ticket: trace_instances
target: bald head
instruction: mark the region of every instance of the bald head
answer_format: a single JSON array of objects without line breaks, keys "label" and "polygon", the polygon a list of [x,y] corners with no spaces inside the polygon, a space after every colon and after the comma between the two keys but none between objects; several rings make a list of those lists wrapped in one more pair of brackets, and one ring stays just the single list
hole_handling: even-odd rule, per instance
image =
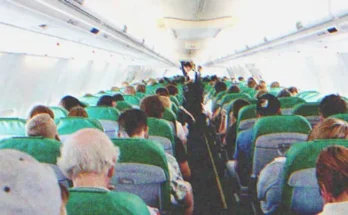
[{"label": "bald head", "polygon": [[55,123],[49,114],[40,114],[36,115],[27,122],[26,128],[26,132],[28,136],[41,136],[45,138],[55,139],[56,138],[58,133],[57,130]]},{"label": "bald head", "polygon": [[105,174],[109,169],[115,165],[117,160],[119,156],[119,150],[104,133],[96,129],[82,129],[71,136],[64,144],[61,150],[61,156],[58,161],[58,164],[68,177],[72,179],[78,176],[82,173],[88,173]]}]

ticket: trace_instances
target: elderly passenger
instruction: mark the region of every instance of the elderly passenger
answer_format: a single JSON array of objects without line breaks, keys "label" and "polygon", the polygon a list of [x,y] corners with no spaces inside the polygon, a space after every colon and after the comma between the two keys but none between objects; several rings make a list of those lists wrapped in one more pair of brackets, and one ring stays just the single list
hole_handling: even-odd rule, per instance
[{"label": "elderly passenger", "polygon": [[40,114],[36,115],[27,122],[26,127],[26,134],[29,136],[40,136],[45,138],[54,139],[60,141],[58,134],[57,128],[55,123],[49,114]]}]

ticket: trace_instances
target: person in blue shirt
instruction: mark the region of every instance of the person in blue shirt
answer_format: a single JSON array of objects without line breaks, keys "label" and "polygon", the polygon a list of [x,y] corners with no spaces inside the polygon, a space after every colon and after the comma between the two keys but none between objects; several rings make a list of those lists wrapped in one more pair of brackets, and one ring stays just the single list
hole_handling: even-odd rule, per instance
[{"label": "person in blue shirt", "polygon": [[[241,179],[241,183],[244,185],[248,184],[252,167],[252,159],[253,151],[252,146],[254,135],[254,129],[252,128],[241,132],[238,134],[234,156],[234,160],[236,161],[236,171]],[[274,96],[270,94],[265,94],[258,98],[256,110],[257,114],[257,118],[268,116],[281,115],[280,103],[278,99]]]}]

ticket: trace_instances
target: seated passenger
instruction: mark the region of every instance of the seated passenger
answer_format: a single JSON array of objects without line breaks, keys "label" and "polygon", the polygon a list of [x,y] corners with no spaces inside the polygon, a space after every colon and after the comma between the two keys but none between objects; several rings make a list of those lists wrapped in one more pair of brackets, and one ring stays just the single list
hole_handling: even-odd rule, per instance
[{"label": "seated passenger", "polygon": [[255,94],[255,98],[258,99],[262,96],[269,93],[268,92],[267,90],[260,90],[256,92],[258,93]]},{"label": "seated passenger", "polygon": [[215,96],[219,95],[218,94],[227,90],[227,86],[226,83],[219,81],[217,82],[216,82],[214,86],[215,92]]},{"label": "seated passenger", "polygon": [[174,96],[176,96],[178,93],[178,88],[174,85],[170,84],[166,86],[166,88],[168,91],[169,95]]},{"label": "seated passenger", "polygon": [[46,138],[50,139],[54,139],[58,141],[60,141],[58,134],[56,125],[52,118],[47,114],[38,114],[28,121],[26,125],[26,134],[29,136],[33,136],[33,137],[37,136]]},{"label": "seated passenger", "polygon": [[[101,211],[105,210],[104,207],[117,213],[117,211],[128,211],[128,214],[138,215],[147,207],[143,200],[133,194],[112,192],[111,193],[109,184],[114,172],[115,165],[119,156],[119,150],[104,133],[96,129],[82,129],[71,136],[64,144],[61,150],[61,156],[58,161],[59,166],[67,177],[73,181],[73,187],[70,191],[70,198],[67,207],[69,214],[89,214],[89,207],[97,207]],[[138,203],[131,208],[127,207],[127,197]],[[112,211],[105,211],[105,214],[112,214]],[[100,203],[97,205],[90,205],[94,202]],[[83,195],[79,195],[79,193],[83,192],[86,191]],[[94,201],[90,199],[93,198],[95,197]],[[91,190],[94,192],[87,192]]]},{"label": "seated passenger", "polygon": [[277,96],[279,98],[287,97],[291,97],[292,96],[290,92],[286,89],[282,89],[284,90],[281,90]]},{"label": "seated passenger", "polygon": [[295,87],[292,87],[288,88],[288,89],[291,94],[291,96],[296,96],[298,93],[298,89]]},{"label": "seated passenger", "polygon": [[[182,174],[189,178],[191,174],[189,166],[186,157],[178,156],[178,161],[172,156],[166,153],[171,182],[171,187],[172,195],[177,203],[183,202],[185,209],[185,214],[192,214],[193,210],[193,198],[191,185],[183,180]],[[122,138],[147,138],[148,136],[147,116],[143,111],[135,109],[131,109],[126,111],[121,114],[118,121],[119,125],[119,131],[118,136]]]},{"label": "seated passenger", "polygon": [[339,215],[348,214],[348,149],[342,146],[330,146],[322,151],[318,157],[316,165],[316,175],[320,189],[321,195],[323,199],[324,203],[324,207],[321,215],[331,215],[335,214]]},{"label": "seated passenger", "polygon": [[105,95],[101,97],[100,96],[99,102],[98,100],[97,106],[104,107],[102,106],[107,107],[116,107],[117,103],[114,101],[112,96]]},{"label": "seated passenger", "polygon": [[[236,146],[234,155],[234,159],[237,163],[236,169],[240,177],[243,184],[247,184],[249,180],[252,166],[252,156],[253,149],[251,148],[253,144],[252,144],[254,132],[253,128],[240,132],[236,141]],[[256,109],[258,118],[266,116],[281,115],[280,103],[277,98],[270,94],[266,94],[258,98]]]},{"label": "seated passenger", "polygon": [[320,103],[319,107],[319,111],[322,119],[324,119],[333,115],[344,113],[347,113],[347,106],[346,102],[338,95],[332,94],[331,95],[325,96]]},{"label": "seated passenger", "polygon": [[261,80],[259,83],[260,89],[263,90],[267,90],[267,85],[265,81]]},{"label": "seated passenger", "polygon": [[271,82],[270,88],[280,88],[280,83],[276,81],[272,83]]},{"label": "seated passenger", "polygon": [[29,114],[29,119],[30,119],[39,114],[44,114],[42,113],[48,114],[53,120],[54,118],[54,114],[52,110],[48,107],[43,105],[38,105],[34,107],[33,107]]},{"label": "seated passenger", "polygon": [[85,110],[84,108],[77,106],[79,107],[76,107],[72,108],[68,115],[68,117],[79,117],[88,118],[88,114]]},{"label": "seated passenger", "polygon": [[158,95],[168,97],[169,95],[169,93],[167,89],[165,88],[158,88],[155,93],[157,94],[155,95]]},{"label": "seated passenger", "polygon": [[[274,161],[265,166],[263,170],[260,173],[258,181],[257,188],[258,197],[260,200],[262,212],[266,214],[270,214],[274,212],[278,207],[281,202],[282,192],[282,187],[284,166],[286,161],[285,157],[274,158]],[[348,139],[348,123],[344,121],[336,119],[328,118],[318,124],[311,132],[308,137],[308,141],[319,139]]]},{"label": "seated passenger", "polygon": [[227,93],[240,93],[240,88],[236,85],[232,85],[227,91]]},{"label": "seated passenger", "polygon": [[[0,172],[2,192],[1,195],[0,214],[5,214],[27,215],[36,214],[54,214],[67,215],[66,210],[59,185],[55,173],[51,168],[40,163],[29,155],[22,152],[10,149],[0,150]],[[64,195],[65,199],[68,195]]]},{"label": "seated passenger", "polygon": [[69,112],[72,108],[77,106],[86,107],[86,105],[81,102],[76,98],[72,96],[66,96],[62,98],[59,104],[59,106],[63,107],[64,108]]},{"label": "seated passenger", "polygon": [[112,100],[116,102],[117,103],[119,101],[124,101],[124,97],[120,94],[116,94],[112,96]]},{"label": "seated passenger", "polygon": [[135,87],[130,86],[126,86],[128,87],[125,87],[124,91],[124,95],[135,95],[136,93],[135,89],[133,88]]},{"label": "seated passenger", "polygon": [[136,92],[142,93],[146,93],[146,85],[142,84],[138,84],[136,87]]}]

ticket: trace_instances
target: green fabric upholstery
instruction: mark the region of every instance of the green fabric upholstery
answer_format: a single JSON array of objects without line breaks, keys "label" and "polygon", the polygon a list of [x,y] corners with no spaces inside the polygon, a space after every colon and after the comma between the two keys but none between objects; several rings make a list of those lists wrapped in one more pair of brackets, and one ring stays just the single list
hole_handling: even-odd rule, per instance
[{"label": "green fabric upholstery", "polygon": [[330,117],[330,118],[334,118],[343,120],[348,122],[348,113],[344,113],[346,114],[338,114],[331,116]]},{"label": "green fabric upholstery", "polygon": [[50,107],[50,108],[54,114],[54,118],[55,120],[69,116],[68,115],[68,111],[61,107]]},{"label": "green fabric upholstery", "polygon": [[97,106],[98,100],[99,102],[99,97],[95,96],[85,96],[78,99],[83,103],[87,104],[89,106]]},{"label": "green fabric upholstery", "polygon": [[15,137],[13,138],[5,139],[0,141],[0,149],[15,149],[26,153],[32,156],[40,162],[52,164],[56,164],[57,162],[57,158],[60,157],[60,151],[61,143],[58,141],[52,139],[48,139],[40,137]]},{"label": "green fabric upholstery", "polygon": [[318,140],[311,142],[297,143],[291,147],[288,151],[286,155],[287,159],[284,168],[284,177],[283,186],[282,201],[282,205],[286,211],[290,210],[292,195],[293,194],[292,189],[287,183],[290,177],[294,172],[305,169],[312,168],[316,168],[316,161],[318,156],[323,149],[329,146],[334,145],[339,145],[343,146],[348,147],[348,140],[338,139],[333,139],[329,140]]},{"label": "green fabric upholstery", "polygon": [[141,92],[136,92],[136,95],[140,100],[146,96],[146,94]]},{"label": "green fabric upholstery", "polygon": [[170,96],[170,98],[171,102],[175,104],[176,106],[180,106],[180,104],[178,100],[175,96]]},{"label": "green fabric upholstery", "polygon": [[61,118],[58,122],[57,126],[58,130],[58,133],[61,135],[71,134],[74,133],[79,130],[86,128],[94,128],[103,131],[103,127],[99,121],[95,119],[91,119],[76,117],[70,117],[66,118]]},{"label": "green fabric upholstery", "polygon": [[137,105],[138,107],[140,103],[140,99],[137,97],[133,95],[123,95],[124,98],[126,102],[127,102],[132,105]]},{"label": "green fabric upholstery", "polygon": [[252,99],[251,96],[245,93],[232,93],[228,94],[225,94],[222,98],[220,102],[221,106],[222,105],[226,104],[234,100],[239,99]]},{"label": "green fabric upholstery", "polygon": [[221,100],[226,94],[228,92],[224,91],[219,93],[215,96],[215,101],[217,102]]},{"label": "green fabric upholstery", "polygon": [[[234,99],[236,100],[233,100],[229,103],[224,105],[223,108],[228,112],[226,113],[230,113],[232,111],[234,102],[239,99]],[[256,104],[257,102],[257,100],[252,98],[247,99],[243,98],[243,100],[250,102],[250,104]]]},{"label": "green fabric upholstery", "polygon": [[177,94],[176,97],[179,102],[179,106],[183,104],[184,100],[184,98],[181,94]]},{"label": "green fabric upholstery", "polygon": [[255,94],[255,90],[256,89],[252,88],[246,87],[248,88],[241,88],[241,92],[244,93],[245,93],[251,96]]},{"label": "green fabric upholstery", "polygon": [[273,95],[274,96],[278,96],[278,94],[284,89],[282,88],[270,88],[268,93]]},{"label": "green fabric upholstery", "polygon": [[175,115],[179,112],[179,110],[178,106],[174,103],[172,103],[171,109]]},{"label": "green fabric upholstery", "polygon": [[153,118],[149,117],[147,122],[149,129],[149,135],[152,136],[159,136],[164,137],[168,139],[172,142],[173,146],[173,148],[175,148],[175,144],[173,130],[169,122],[163,119],[161,119]]},{"label": "green fabric upholstery", "polygon": [[14,118],[0,118],[0,138],[4,137],[17,136],[24,136],[26,132],[25,133],[25,128],[26,122],[24,119]]},{"label": "green fabric upholstery", "polygon": [[305,103],[306,101],[300,98],[296,97],[285,97],[283,98],[279,98],[279,99],[281,106],[282,109],[292,108],[299,104]]},{"label": "green fabric upholstery", "polygon": [[132,109],[133,108],[132,105],[125,101],[118,101],[116,107],[118,110],[123,111],[128,109]]},{"label": "green fabric upholstery", "polygon": [[321,94],[317,91],[303,91],[299,93],[298,92],[297,97],[304,99],[305,101],[307,97],[308,98],[318,95],[319,94]]},{"label": "green fabric upholstery", "polygon": [[98,188],[90,188],[75,188],[69,189],[70,197],[67,206],[67,211],[69,215],[84,215],[89,214],[98,215],[141,215],[139,214],[149,215],[149,212],[147,206],[143,200],[139,197],[135,195],[129,193],[121,192],[113,192]]},{"label": "green fabric upholstery", "polygon": [[118,110],[114,108],[110,107],[88,107],[87,106],[86,111],[88,114],[89,118],[101,120],[108,120],[117,121],[119,117],[120,114]]},{"label": "green fabric upholstery", "polygon": [[146,139],[126,138],[128,139],[112,139],[112,142],[117,146],[118,146],[121,152],[120,157],[118,162],[123,163],[139,163],[152,165],[157,166],[163,169],[167,179],[167,183],[164,184],[163,194],[164,202],[164,206],[167,210],[171,205],[170,198],[170,186],[169,181],[170,179],[167,161],[166,157],[165,152],[162,146],[156,142]]},{"label": "green fabric upholstery", "polygon": [[299,104],[294,107],[293,112],[294,115],[309,116],[318,116],[320,115],[319,110],[319,103],[301,103],[303,104]]},{"label": "green fabric upholstery", "polygon": [[238,112],[237,127],[238,129],[239,127],[240,122],[246,120],[256,118],[257,114],[256,113],[256,105],[249,105],[247,106],[246,106],[240,109],[239,114]]},{"label": "green fabric upholstery", "polygon": [[165,108],[165,111],[163,115],[162,119],[164,119],[168,121],[172,122],[176,120],[176,116],[174,112],[170,109],[169,108]]}]

